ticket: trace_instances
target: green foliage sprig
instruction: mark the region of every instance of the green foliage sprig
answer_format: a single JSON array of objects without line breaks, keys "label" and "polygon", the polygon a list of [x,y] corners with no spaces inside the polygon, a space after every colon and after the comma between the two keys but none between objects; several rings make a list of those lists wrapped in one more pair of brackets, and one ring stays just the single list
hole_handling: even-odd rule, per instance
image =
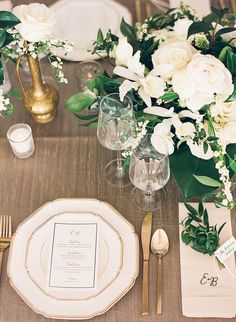
[{"label": "green foliage sprig", "polygon": [[184,228],[181,234],[181,238],[183,242],[187,245],[191,246],[191,248],[198,252],[211,256],[216,251],[219,246],[219,240],[220,240],[219,236],[226,223],[222,224],[218,230],[217,225],[211,226],[209,223],[208,210],[204,207],[203,203],[199,203],[198,210],[197,210],[190,205],[189,204],[185,204],[188,211],[188,216],[180,223]]}]

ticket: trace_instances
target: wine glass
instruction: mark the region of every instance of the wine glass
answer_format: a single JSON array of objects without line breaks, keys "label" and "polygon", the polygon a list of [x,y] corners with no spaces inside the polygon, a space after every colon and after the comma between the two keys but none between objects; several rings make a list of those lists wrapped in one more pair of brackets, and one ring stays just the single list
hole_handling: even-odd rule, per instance
[{"label": "wine glass", "polygon": [[127,96],[124,97],[123,101],[120,100],[119,93],[113,93],[104,97],[101,101],[98,121],[97,134],[98,139],[102,145],[108,149],[112,150],[117,151],[117,159],[110,162],[106,165],[105,170],[105,176],[108,182],[116,186],[124,186],[129,184],[129,177],[127,171],[124,171],[122,164],[123,158],[122,160],[121,151],[128,148],[132,145],[134,137],[134,132],[136,124],[134,116],[132,100]]},{"label": "wine glass", "polygon": [[132,193],[136,207],[145,211],[151,211],[159,208],[161,197],[160,191],[168,182],[170,175],[170,171],[167,144],[163,138],[155,134],[147,134],[133,152],[130,163],[129,170],[129,176],[131,181],[135,187]]}]

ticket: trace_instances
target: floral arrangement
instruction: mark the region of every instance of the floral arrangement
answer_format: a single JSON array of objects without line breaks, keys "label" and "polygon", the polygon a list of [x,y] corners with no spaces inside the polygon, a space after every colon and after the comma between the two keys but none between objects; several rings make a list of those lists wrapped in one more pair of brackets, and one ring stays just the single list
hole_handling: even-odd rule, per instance
[{"label": "floral arrangement", "polygon": [[[60,83],[67,83],[67,81],[62,70],[63,61],[57,55],[55,49],[60,48],[65,51],[65,55],[73,48],[73,44],[70,42],[58,39],[53,36],[53,31],[55,27],[56,21],[54,13],[49,8],[43,4],[37,3],[33,3],[28,5],[20,5],[13,8],[13,12],[1,11],[0,14],[0,56],[2,63],[6,63],[9,59],[15,62],[20,55],[27,54],[35,58],[41,55],[45,55],[48,59],[56,79]],[[5,98],[0,92],[0,112],[3,111],[5,116],[7,111],[12,111],[12,106],[10,103],[8,98]],[[0,83],[3,84],[3,76],[2,67],[1,65],[0,76]]]},{"label": "floral arrangement", "polygon": [[[70,98],[65,107],[77,113],[80,120],[88,120],[87,125],[96,126],[97,114],[86,116],[79,114],[84,109],[89,108],[100,101],[101,96],[113,92],[119,92],[122,100],[126,94],[132,99],[137,121],[143,134],[142,123],[146,131],[156,133],[166,141],[168,147],[172,172],[186,199],[197,196],[201,196],[205,202],[213,193],[216,206],[234,207],[234,201],[232,193],[233,184],[230,178],[236,171],[236,28],[232,27],[235,23],[236,17],[227,9],[219,10],[212,7],[212,13],[200,19],[189,6],[181,4],[180,8],[170,10],[164,15],[158,14],[146,19],[143,24],[137,24],[133,27],[122,20],[120,28],[123,36],[118,38],[109,31],[104,35],[99,29],[93,52],[99,54],[106,52],[115,62],[112,77],[106,74],[97,76],[86,85],[93,94],[79,93]],[[158,140],[153,142],[156,149],[161,150]],[[130,155],[125,150],[126,165]]]}]

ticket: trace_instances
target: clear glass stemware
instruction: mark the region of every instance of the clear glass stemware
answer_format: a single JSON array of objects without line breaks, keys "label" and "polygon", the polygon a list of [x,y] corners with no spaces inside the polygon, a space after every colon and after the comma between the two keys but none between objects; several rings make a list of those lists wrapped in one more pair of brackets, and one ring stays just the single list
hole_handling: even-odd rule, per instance
[{"label": "clear glass stemware", "polygon": [[110,150],[117,151],[117,159],[112,161],[108,163],[105,169],[105,174],[107,181],[113,185],[117,185],[121,186],[126,185],[130,182],[129,181],[128,173],[123,170],[122,163],[121,151],[128,148],[132,145],[134,137],[134,131],[136,123],[135,121],[132,102],[128,96],[124,97],[122,102],[119,97],[119,93],[113,93],[106,96],[101,100],[99,114],[98,124],[97,131],[97,135],[98,139],[103,146]]},{"label": "clear glass stemware", "polygon": [[[143,139],[139,145],[134,151],[131,160],[129,170],[129,175],[131,181],[135,187],[132,193],[136,206],[144,211],[149,211],[157,209],[160,205],[161,197],[160,189],[162,189],[167,183],[169,179],[170,175],[169,160],[167,152],[168,147],[165,141],[161,137],[154,134],[147,134]],[[158,144],[158,151],[154,148],[153,143],[156,147]]]}]

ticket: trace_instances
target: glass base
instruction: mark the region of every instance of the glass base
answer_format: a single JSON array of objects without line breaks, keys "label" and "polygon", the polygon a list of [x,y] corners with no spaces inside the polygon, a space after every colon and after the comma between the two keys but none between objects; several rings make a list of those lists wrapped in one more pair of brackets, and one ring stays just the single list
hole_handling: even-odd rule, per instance
[{"label": "glass base", "polygon": [[[126,167],[125,171],[121,170],[119,170],[118,165],[118,159],[115,159],[107,164],[105,168],[104,174],[105,174],[106,181],[113,186],[119,187],[123,187],[127,186],[131,184],[130,179],[129,181],[128,167]],[[122,161],[123,163],[123,158]]]},{"label": "glass base", "polygon": [[150,195],[148,195],[143,191],[136,188],[135,187],[132,191],[132,196],[135,206],[145,212],[157,210],[160,207],[161,203],[165,197],[165,196],[162,190],[159,190],[155,191]]}]

